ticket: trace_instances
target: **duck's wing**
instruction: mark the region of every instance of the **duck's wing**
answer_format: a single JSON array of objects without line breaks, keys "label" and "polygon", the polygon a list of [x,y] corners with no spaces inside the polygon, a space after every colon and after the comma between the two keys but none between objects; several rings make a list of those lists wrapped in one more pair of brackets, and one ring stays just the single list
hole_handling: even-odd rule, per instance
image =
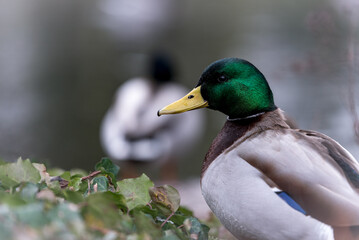
[{"label": "duck's wing", "polygon": [[353,187],[359,190],[359,165],[357,161],[347,150],[334,140],[327,136],[323,134],[313,131],[301,130],[297,130],[293,132],[295,132],[299,137],[306,138],[307,142],[313,144],[318,151],[323,153],[328,161],[334,161],[341,169],[346,177]]},{"label": "duck's wing", "polygon": [[359,225],[359,191],[358,187],[359,171],[359,165],[353,157],[342,147],[336,142],[330,138],[322,134],[314,132],[289,129],[283,129],[281,130],[268,130],[247,139],[232,146],[236,148],[238,155],[250,164],[258,169],[268,178],[281,189],[288,193],[308,214],[327,224],[334,226],[348,226]]}]

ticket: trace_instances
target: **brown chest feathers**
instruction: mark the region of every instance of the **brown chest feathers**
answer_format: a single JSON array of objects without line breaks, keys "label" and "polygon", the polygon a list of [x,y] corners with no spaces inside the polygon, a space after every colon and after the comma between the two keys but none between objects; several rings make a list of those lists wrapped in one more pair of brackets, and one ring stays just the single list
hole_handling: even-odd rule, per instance
[{"label": "brown chest feathers", "polygon": [[273,110],[275,111],[268,112],[256,117],[246,119],[231,121],[227,120],[219,133],[213,141],[206,155],[202,165],[201,178],[210,164],[223,152],[239,139],[241,138],[245,138],[252,135],[269,129],[282,128],[290,128],[285,122],[285,118],[282,114],[280,109]]}]

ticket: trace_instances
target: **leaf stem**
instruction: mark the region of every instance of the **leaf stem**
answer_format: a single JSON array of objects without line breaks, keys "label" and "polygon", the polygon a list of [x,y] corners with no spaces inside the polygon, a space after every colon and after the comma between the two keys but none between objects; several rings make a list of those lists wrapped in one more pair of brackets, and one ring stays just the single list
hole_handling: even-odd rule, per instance
[{"label": "leaf stem", "polygon": [[146,205],[150,207],[151,211],[152,209],[152,205],[151,204],[152,200],[150,200]]},{"label": "leaf stem", "polygon": [[169,219],[173,216],[175,212],[172,212],[167,218],[161,225],[161,229],[165,224],[166,223],[167,223]]},{"label": "leaf stem", "polygon": [[91,192],[91,186],[89,178],[88,180],[88,194],[92,193]]},{"label": "leaf stem", "polygon": [[95,171],[91,173],[87,176],[81,178],[82,182],[84,180],[86,180],[95,176],[99,174],[100,173],[102,172],[100,171]]}]

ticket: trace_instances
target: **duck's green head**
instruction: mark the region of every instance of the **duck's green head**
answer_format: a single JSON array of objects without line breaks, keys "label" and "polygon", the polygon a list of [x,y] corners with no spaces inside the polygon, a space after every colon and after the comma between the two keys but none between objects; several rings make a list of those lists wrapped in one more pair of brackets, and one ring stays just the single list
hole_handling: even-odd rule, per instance
[{"label": "duck's green head", "polygon": [[206,107],[220,111],[229,116],[230,119],[245,118],[259,113],[271,111],[277,108],[274,103],[272,92],[263,74],[252,64],[244,60],[236,58],[226,58],[215,62],[208,66],[202,74],[196,87],[191,92],[181,99],[167,106],[159,111],[158,115],[179,113],[199,108]]}]

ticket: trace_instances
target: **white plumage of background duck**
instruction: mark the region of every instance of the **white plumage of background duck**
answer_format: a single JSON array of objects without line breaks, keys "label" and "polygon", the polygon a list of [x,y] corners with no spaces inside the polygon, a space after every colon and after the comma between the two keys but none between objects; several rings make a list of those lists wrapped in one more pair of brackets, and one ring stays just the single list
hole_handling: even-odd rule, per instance
[{"label": "white plumage of background duck", "polygon": [[[235,58],[229,58],[216,61],[204,70],[195,89],[181,99],[160,110],[158,115],[179,113],[205,107],[220,111],[228,116],[228,120],[213,142],[203,162],[201,181],[202,194],[210,208],[229,231],[239,239],[276,240],[332,240],[350,240],[359,239],[359,165],[352,155],[335,141],[321,133],[290,128],[286,123],[281,110],[274,104],[272,92],[264,76],[257,68],[247,61]],[[284,190],[285,197],[276,193],[273,188]]]},{"label": "white plumage of background duck", "polygon": [[[173,81],[173,67],[168,57],[157,55],[151,59],[150,68],[150,77],[139,77],[128,80],[124,84],[120,86],[115,95],[113,104],[106,113],[101,126],[100,135],[102,145],[105,152],[112,159],[127,163],[121,166],[129,167],[133,172],[137,166],[130,165],[131,162],[148,163],[153,164],[153,168],[157,168],[160,166],[171,166],[171,171],[176,171],[176,161],[184,156],[189,150],[193,148],[202,134],[203,130],[203,113],[199,112],[196,114],[186,114],[178,118],[174,117],[158,121],[158,118],[155,113],[165,102],[169,103],[183,96],[188,90],[181,85]],[[169,175],[169,173],[164,173],[164,175]],[[173,176],[177,173],[171,173]],[[131,173],[134,175],[139,173]]]}]

